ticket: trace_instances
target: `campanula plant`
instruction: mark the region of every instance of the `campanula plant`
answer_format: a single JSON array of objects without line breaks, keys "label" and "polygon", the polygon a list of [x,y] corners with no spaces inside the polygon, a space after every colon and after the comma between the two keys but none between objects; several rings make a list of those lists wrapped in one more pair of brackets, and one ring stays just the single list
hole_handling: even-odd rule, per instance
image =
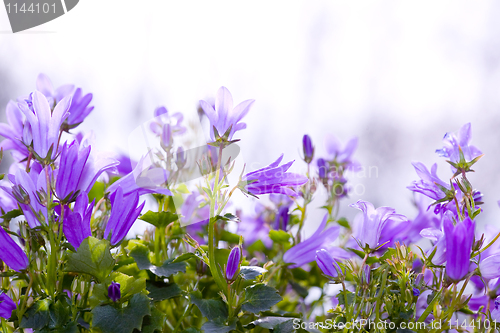
[{"label": "campanula plant", "polygon": [[[265,167],[236,166],[234,151],[247,117],[253,117],[254,100],[248,99],[236,104],[228,88],[220,87],[211,99],[199,103],[198,113],[208,133],[197,133],[181,112],[171,113],[164,105],[155,109],[144,131],[149,130],[156,143],[137,161],[122,153],[101,153],[93,141],[94,133],[81,133],[79,125],[101,110],[92,106],[93,95],[73,85],[54,86],[46,74],[39,75],[34,90],[6,104],[6,123],[0,125],[0,154],[11,152],[13,163],[1,166],[8,173],[0,176],[0,331],[4,333],[25,332],[102,332],[106,333],[169,332],[182,333],[219,332],[492,332],[500,327],[500,229],[491,224],[479,230],[484,195],[467,178],[473,167],[480,173],[481,151],[472,144],[472,124],[466,124],[456,133],[447,133],[436,151],[451,168],[438,175],[438,163],[429,167],[418,161],[407,166],[418,173],[411,185],[393,190],[413,194],[416,207],[415,216],[403,216],[398,209],[350,197],[350,175],[363,169],[355,157],[359,139],[351,137],[345,144],[331,133],[327,135],[322,148],[310,133],[295,138],[301,161],[283,155]],[[340,206],[360,211],[352,220],[338,215]],[[138,219],[148,225],[137,234],[131,232]],[[208,138],[204,147],[193,146],[197,136]],[[240,191],[243,204],[233,198]]]}]

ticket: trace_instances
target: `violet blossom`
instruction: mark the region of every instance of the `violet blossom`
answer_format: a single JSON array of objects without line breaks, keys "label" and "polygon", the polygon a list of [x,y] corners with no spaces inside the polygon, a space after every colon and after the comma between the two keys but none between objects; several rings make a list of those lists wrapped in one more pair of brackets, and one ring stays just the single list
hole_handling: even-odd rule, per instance
[{"label": "violet blossom", "polygon": [[296,192],[289,187],[293,186],[301,186],[308,182],[308,178],[302,175],[293,173],[287,172],[293,163],[294,160],[280,166],[279,165],[283,158],[283,153],[277,160],[266,167],[257,170],[246,174],[240,182],[240,189],[245,193],[255,196],[271,193],[280,193],[292,196],[297,196]]},{"label": "violet blossom", "polygon": [[86,192],[82,192],[76,199],[73,209],[73,211],[66,206],[63,224],[63,231],[69,243],[77,250],[81,244],[83,240],[92,235],[90,222],[95,201],[95,198],[89,206],[88,200],[88,196]]},{"label": "violet blossom", "polygon": [[328,251],[324,249],[316,251],[316,262],[318,266],[327,277],[331,278],[335,278],[342,274],[342,271],[336,260],[332,257]]},{"label": "violet blossom", "polygon": [[116,282],[112,281],[110,286],[108,288],[108,296],[113,302],[117,302],[121,297],[121,295],[120,284]]},{"label": "violet blossom", "polygon": [[350,168],[353,169],[359,169],[359,164],[351,158],[357,148],[358,142],[358,138],[353,138],[342,148],[339,140],[332,134],[328,134],[325,138],[325,147],[327,151],[332,160],[341,165],[346,169]]},{"label": "violet blossom", "polygon": [[216,95],[214,107],[206,101],[200,100],[200,105],[210,121],[210,137],[214,142],[217,138],[215,137],[214,128],[215,128],[220,136],[224,136],[229,129],[230,129],[226,139],[230,142],[235,132],[246,128],[246,124],[240,121],[249,112],[250,108],[254,102],[254,100],[245,100],[233,108],[233,99],[231,94],[226,87],[220,87]]},{"label": "violet blossom", "polygon": [[454,226],[451,218],[445,218],[443,222],[445,238],[446,240],[446,274],[454,281],[460,281],[466,276],[469,271],[470,262],[470,258],[474,236],[475,223],[467,216],[462,222],[459,222]]},{"label": "violet blossom", "polygon": [[309,164],[313,160],[314,156],[314,148],[312,144],[312,141],[309,135],[304,135],[303,138],[303,145],[304,161]]},{"label": "violet blossom", "polygon": [[[471,124],[467,123],[462,126],[458,132],[458,134],[452,133],[446,133],[443,139],[443,148],[435,150],[439,156],[447,158],[454,163],[458,163],[460,160],[460,149],[462,150],[466,163],[471,161],[482,154],[480,150],[474,146],[470,145],[471,139]],[[452,171],[456,168],[452,167]]]},{"label": "violet blossom", "polygon": [[119,187],[110,195],[111,207],[111,211],[109,219],[105,229],[104,236],[106,238],[110,237],[112,246],[118,244],[126,235],[140,214],[145,204],[145,200],[141,205],[138,206],[139,200],[139,196],[137,192],[134,192],[126,195],[121,187]]},{"label": "violet blossom", "polygon": [[414,167],[416,172],[421,179],[418,181],[414,181],[410,186],[406,187],[412,191],[420,193],[436,201],[441,200],[446,197],[446,191],[451,190],[450,185],[441,180],[437,175],[437,164],[432,165],[430,173],[426,166],[419,162],[413,162],[412,164]]},{"label": "violet blossom", "polygon": [[241,250],[239,246],[235,246],[230,252],[227,262],[225,274],[225,277],[227,281],[233,281],[237,275],[237,274],[239,270],[241,259]]},{"label": "violet blossom", "polygon": [[29,264],[28,257],[20,247],[0,225],[0,259],[8,266],[12,269],[19,272],[27,268]]},{"label": "violet blossom", "polygon": [[11,318],[12,314],[12,311],[16,309],[17,308],[16,304],[8,295],[3,292],[0,291],[0,317],[7,319],[7,320]]},{"label": "violet blossom", "polygon": [[12,150],[13,157],[17,160],[21,160],[25,158],[29,155],[29,151],[22,141],[23,137],[24,126],[26,119],[16,102],[9,101],[6,108],[6,115],[8,123],[0,123],[0,136],[6,138],[0,144],[0,148],[4,150]]},{"label": "violet blossom", "polygon": [[[393,208],[387,207],[380,207],[376,209],[374,207],[371,203],[359,199],[355,204],[351,204],[350,207],[356,208],[362,211],[363,215],[358,227],[353,237],[360,243],[362,248],[368,247],[373,250],[377,248],[384,228],[388,223],[401,222],[407,221],[406,217],[400,214],[397,214]],[[384,237],[389,239],[391,235]]]}]

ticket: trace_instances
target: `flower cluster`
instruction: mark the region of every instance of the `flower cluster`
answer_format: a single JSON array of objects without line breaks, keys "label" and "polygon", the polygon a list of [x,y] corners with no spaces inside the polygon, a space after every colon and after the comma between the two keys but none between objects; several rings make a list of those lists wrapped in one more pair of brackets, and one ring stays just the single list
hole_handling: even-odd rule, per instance
[{"label": "flower cluster", "polygon": [[[209,125],[207,146],[199,147],[185,137],[193,134],[182,113],[171,113],[164,106],[155,109],[148,128],[159,143],[136,162],[126,156],[97,152],[92,133],[78,133],[79,126],[93,111],[92,96],[69,84],[55,89],[47,76],[40,74],[34,91],[7,104],[7,123],[0,124],[1,150],[10,152],[14,161],[0,178],[0,322],[1,332],[238,332],[307,332],[305,322],[330,322],[343,331],[379,332],[381,327],[388,327],[387,333],[425,323],[436,332],[469,329],[454,322],[458,319],[476,323],[473,330],[480,332],[493,331],[500,319],[500,229],[488,224],[483,234],[478,229],[483,195],[473,187],[467,175],[483,155],[471,142],[471,124],[464,125],[457,134],[447,133],[438,152],[452,168],[448,178],[439,177],[436,163],[429,169],[419,161],[412,164],[419,178],[410,185],[417,211],[414,217],[402,215],[397,209],[350,198],[349,172],[362,168],[353,157],[358,143],[356,137],[343,145],[332,134],[326,137],[323,156],[309,135],[302,136],[302,157],[307,173],[292,172],[293,160],[283,164],[284,154],[267,166],[256,170],[237,169],[233,152],[238,132],[246,128],[243,120],[255,103],[249,99],[234,106],[230,91],[222,86],[215,95],[215,103],[200,101],[200,115]],[[141,234],[129,235],[138,219],[148,224]],[[325,203],[317,209],[318,185],[327,190]],[[340,206],[358,213],[351,220],[338,215]],[[244,206],[232,196],[240,191]],[[345,324],[357,323],[350,331]]]}]

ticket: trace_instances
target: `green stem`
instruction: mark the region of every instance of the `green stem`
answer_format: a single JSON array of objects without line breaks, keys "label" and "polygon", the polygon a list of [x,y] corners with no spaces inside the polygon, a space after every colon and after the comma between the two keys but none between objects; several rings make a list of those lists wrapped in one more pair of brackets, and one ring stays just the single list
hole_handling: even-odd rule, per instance
[{"label": "green stem", "polygon": [[189,304],[191,305],[188,305],[183,313],[180,318],[179,318],[177,323],[173,331],[173,333],[174,333],[178,332],[181,327],[182,322],[184,318],[191,310],[193,306],[193,304]]}]

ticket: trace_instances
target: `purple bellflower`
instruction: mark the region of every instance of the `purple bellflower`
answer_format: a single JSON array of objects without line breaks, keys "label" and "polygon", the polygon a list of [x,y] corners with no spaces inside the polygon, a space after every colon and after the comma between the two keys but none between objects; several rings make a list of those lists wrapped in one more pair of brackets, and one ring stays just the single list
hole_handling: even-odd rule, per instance
[{"label": "purple bellflower", "polygon": [[228,258],[226,268],[225,276],[227,281],[234,281],[234,280],[237,276],[237,274],[239,270],[241,259],[241,250],[239,246],[235,246],[231,251]]},{"label": "purple bellflower", "polygon": [[332,134],[328,134],[325,138],[325,147],[328,153],[338,164],[342,164],[346,169],[349,168],[357,169],[360,165],[351,158],[357,148],[358,142],[358,138],[353,138],[347,143],[343,149],[341,148],[341,144],[339,140]]},{"label": "purple bellflower", "polygon": [[136,191],[140,195],[152,193],[158,193],[171,196],[172,192],[164,186],[167,182],[169,174],[168,170],[158,167],[151,163],[148,153],[140,159],[140,160],[131,172],[112,184],[108,189],[109,194],[116,191],[118,187],[122,188],[124,194],[129,194]]},{"label": "purple bellflower", "polygon": [[22,142],[24,126],[26,119],[16,102],[11,101],[7,104],[6,111],[6,115],[8,124],[0,123],[0,136],[6,138],[0,144],[0,148],[4,150],[12,150],[13,157],[17,160],[21,160],[27,157],[29,153],[28,149]]},{"label": "purple bellflower", "polygon": [[120,163],[112,158],[108,158],[100,156],[94,157],[91,153],[91,146],[84,143],[80,144],[75,140],[68,146],[66,142],[62,148],[59,167],[56,180],[56,193],[59,199],[69,202],[73,200],[78,191],[89,192],[101,174],[105,171],[113,168]]},{"label": "purple bellflower", "polygon": [[332,226],[326,229],[325,229],[328,216],[326,214],[317,230],[307,239],[292,247],[284,254],[283,259],[286,263],[291,263],[290,268],[296,268],[311,262],[315,260],[316,256],[316,251],[323,249],[325,249],[332,253],[335,258],[346,259],[350,257],[345,250],[331,246],[333,242],[338,236],[340,232],[340,226]]},{"label": "purple bellflower", "polygon": [[108,296],[113,302],[117,302],[121,297],[120,284],[116,282],[112,281],[110,286],[108,288]]},{"label": "purple bellflower", "polygon": [[245,115],[249,112],[250,108],[254,102],[254,100],[245,100],[233,108],[233,102],[232,95],[226,87],[221,87],[217,92],[215,100],[215,108],[208,102],[200,100],[200,105],[210,121],[210,136],[212,140],[216,140],[214,130],[214,126],[221,137],[230,129],[227,139],[231,141],[235,132],[246,128],[246,123],[240,122]]},{"label": "purple bellflower", "polygon": [[7,319],[7,320],[11,318],[12,312],[14,310],[17,308],[16,303],[6,294],[2,292],[0,292],[0,317]]},{"label": "purple bellflower", "polygon": [[17,169],[15,175],[10,174],[8,177],[13,185],[12,188],[2,187],[5,191],[11,195],[17,200],[30,227],[34,228],[41,225],[40,219],[44,219],[46,223],[48,220],[47,209],[40,201],[37,193],[47,193],[47,180],[46,173],[49,172],[49,180],[51,177],[51,170],[49,166],[44,169],[37,163],[33,163],[30,172],[28,173],[23,169]]},{"label": "purple bellflower", "polygon": [[376,209],[374,207],[371,203],[359,199],[355,204],[351,204],[350,207],[357,208],[363,212],[363,217],[359,226],[356,231],[354,236],[360,243],[363,248],[366,247],[373,249],[378,248],[382,232],[387,223],[394,221],[399,221],[403,222],[407,220],[405,216],[396,213],[394,209],[389,207],[380,207]]},{"label": "purple bellflower", "polygon": [[294,161],[289,162],[280,166],[279,165],[283,158],[283,153],[277,160],[266,167],[246,174],[240,182],[240,189],[245,193],[255,196],[271,193],[280,193],[292,196],[297,196],[296,192],[289,187],[291,186],[301,186],[308,182],[308,178],[302,175],[288,172],[286,171],[290,168]]},{"label": "purple bellflower", "polygon": [[325,275],[331,278],[335,278],[342,274],[342,270],[334,258],[330,254],[326,249],[322,249],[317,251],[316,252],[316,262],[318,266],[322,271]]},{"label": "purple bellflower", "polygon": [[282,230],[286,231],[289,220],[290,215],[289,214],[289,207],[287,206],[281,206],[278,211],[276,215],[274,229],[277,230]]},{"label": "purple bellflower", "polygon": [[312,144],[312,141],[309,135],[304,135],[303,140],[303,147],[304,157],[304,161],[309,164],[313,160],[314,156],[314,148]]},{"label": "purple bellflower", "polygon": [[481,273],[481,276],[486,279],[495,279],[499,277],[500,277],[500,254],[495,254],[481,260],[479,264],[479,268]]},{"label": "purple bellflower", "polygon": [[269,236],[270,229],[268,223],[266,223],[265,214],[266,209],[264,205],[258,202],[257,202],[255,206],[254,214],[238,214],[241,221],[237,224],[238,228],[237,231],[239,235],[242,235],[245,241],[243,245],[250,245],[259,240],[268,248],[272,247],[273,243]]},{"label": "purple bellflower", "polygon": [[19,272],[27,268],[29,264],[28,258],[24,252],[19,246],[4,229],[0,226],[0,259],[12,269]]},{"label": "purple bellflower", "polygon": [[326,180],[329,172],[329,168],[328,164],[325,159],[321,158],[320,157],[317,161],[318,173],[319,178],[323,180]]},{"label": "purple bellflower", "polygon": [[73,210],[70,210],[67,206],[65,212],[67,212],[64,217],[63,226],[63,231],[69,243],[77,250],[81,244],[83,240],[92,235],[90,225],[93,207],[94,208],[95,198],[89,206],[88,201],[88,196],[86,192],[82,192],[76,199],[76,201]]},{"label": "purple bellflower", "polygon": [[446,272],[449,278],[455,281],[460,281],[466,276],[469,271],[470,259],[474,237],[475,223],[468,217],[463,221],[454,226],[452,220],[449,218],[445,218],[443,222],[446,245]]},{"label": "purple bellflower", "polygon": [[432,165],[430,173],[426,166],[419,162],[414,162],[412,163],[418,175],[421,179],[419,181],[415,181],[409,186],[407,188],[414,192],[420,193],[434,200],[440,200],[446,197],[446,193],[442,190],[444,189],[445,191],[450,190],[450,185],[441,180],[437,175],[437,164]]},{"label": "purple bellflower", "polygon": [[111,205],[112,207],[110,216],[104,232],[105,238],[108,238],[111,234],[111,244],[116,245],[125,237],[143,209],[145,202],[138,206],[139,196],[137,192],[132,193],[125,195],[122,188],[118,186],[117,190],[110,195]]},{"label": "purple bellflower", "polygon": [[67,125],[67,130],[75,127],[84,121],[85,118],[93,111],[94,107],[88,107],[92,100],[93,95],[89,93],[90,94],[83,95],[80,88],[75,89],[74,85],[67,84],[55,89],[49,77],[42,73],[37,78],[36,86],[38,91],[45,95],[51,106],[52,106],[58,103],[65,97],[71,96],[72,100],[71,105],[68,111],[69,115],[65,122]]},{"label": "purple bellflower", "polygon": [[[53,160],[57,151],[62,122],[69,116],[68,110],[71,103],[71,97],[65,97],[58,103],[52,111],[46,98],[40,91],[35,91],[30,95],[32,103],[31,108],[29,104],[19,103],[20,108],[27,120],[23,132],[23,142],[28,146],[33,145],[33,150],[40,158],[44,159],[48,157]],[[47,156],[50,149],[52,152],[51,156]]]},{"label": "purple bellflower", "polygon": [[150,130],[154,133],[159,137],[166,136],[165,131],[167,125],[168,125],[171,136],[179,135],[183,134],[188,130],[182,124],[183,118],[183,114],[179,112],[170,115],[169,111],[163,106],[157,108],[154,112],[155,119],[150,124]]},{"label": "purple bellflower", "polygon": [[[474,146],[470,145],[471,139],[471,123],[466,123],[468,124],[463,125],[457,134],[451,133],[446,133],[443,139],[443,148],[435,150],[439,156],[443,157],[448,158],[451,162],[458,163],[460,159],[460,154],[459,149],[461,149],[463,153],[464,157],[467,162],[471,161],[482,154],[481,151]],[[453,171],[456,168],[452,167]]]},{"label": "purple bellflower", "polygon": [[431,255],[434,252],[431,262],[436,265],[443,265],[446,261],[446,239],[443,231],[437,228],[429,227],[431,228],[425,228],[420,231],[421,236],[428,239],[432,241],[433,247],[428,250],[427,255]]}]

